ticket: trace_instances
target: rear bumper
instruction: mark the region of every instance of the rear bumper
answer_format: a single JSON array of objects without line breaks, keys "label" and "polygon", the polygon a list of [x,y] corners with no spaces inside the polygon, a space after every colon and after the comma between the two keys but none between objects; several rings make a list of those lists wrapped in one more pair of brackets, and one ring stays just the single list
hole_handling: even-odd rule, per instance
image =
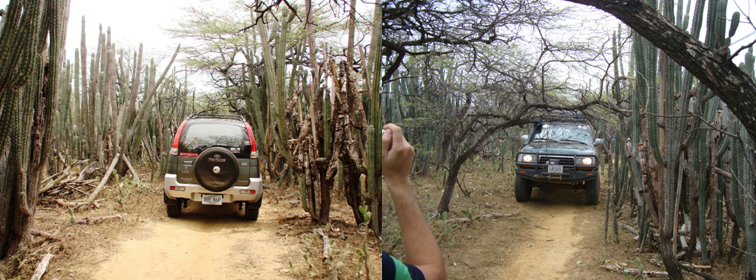
[{"label": "rear bumper", "polygon": [[[167,199],[184,199],[197,202],[202,202],[202,194],[219,194],[223,195],[222,203],[247,202],[256,202],[262,198],[263,192],[262,182],[261,178],[250,178],[249,185],[245,186],[233,186],[226,190],[219,192],[210,191],[197,184],[189,184],[179,183],[176,178],[176,174],[165,174],[164,189]],[[170,186],[183,187],[184,191],[170,190]],[[251,189],[255,191],[255,194],[250,194]]]}]

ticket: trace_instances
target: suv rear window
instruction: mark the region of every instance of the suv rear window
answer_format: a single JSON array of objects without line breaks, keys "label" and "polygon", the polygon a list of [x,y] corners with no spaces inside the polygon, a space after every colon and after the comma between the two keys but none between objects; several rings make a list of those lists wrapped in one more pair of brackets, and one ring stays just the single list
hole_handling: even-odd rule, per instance
[{"label": "suv rear window", "polygon": [[228,149],[239,157],[243,157],[240,153],[246,152],[246,157],[249,157],[249,148],[245,149],[245,146],[249,146],[250,144],[245,127],[231,124],[224,124],[215,122],[213,123],[187,123],[185,127],[179,142],[179,152],[196,153],[200,153],[206,149],[212,147],[223,147]]}]

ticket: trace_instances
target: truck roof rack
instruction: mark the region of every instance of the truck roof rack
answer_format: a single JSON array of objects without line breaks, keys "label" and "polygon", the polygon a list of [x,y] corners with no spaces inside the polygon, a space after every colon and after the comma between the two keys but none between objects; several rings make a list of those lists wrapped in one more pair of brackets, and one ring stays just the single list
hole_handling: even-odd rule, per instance
[{"label": "truck roof rack", "polygon": [[543,115],[543,116],[532,118],[531,122],[537,123],[546,122],[570,122],[587,123],[588,121],[587,119],[581,112],[573,111],[555,110]]},{"label": "truck roof rack", "polygon": [[235,120],[239,120],[243,122],[246,122],[244,118],[240,115],[220,114],[195,113],[187,117],[187,119],[222,119]]}]

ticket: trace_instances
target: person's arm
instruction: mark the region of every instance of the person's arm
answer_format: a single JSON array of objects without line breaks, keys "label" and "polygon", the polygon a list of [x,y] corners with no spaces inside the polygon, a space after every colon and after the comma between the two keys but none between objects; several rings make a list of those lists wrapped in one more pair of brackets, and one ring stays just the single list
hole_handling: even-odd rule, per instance
[{"label": "person's arm", "polygon": [[383,128],[387,130],[382,137],[382,173],[395,205],[403,240],[408,264],[414,265],[422,271],[426,280],[447,279],[443,258],[439,247],[419,207],[408,176],[414,156],[414,149],[401,134],[401,128],[392,124],[387,124]]}]

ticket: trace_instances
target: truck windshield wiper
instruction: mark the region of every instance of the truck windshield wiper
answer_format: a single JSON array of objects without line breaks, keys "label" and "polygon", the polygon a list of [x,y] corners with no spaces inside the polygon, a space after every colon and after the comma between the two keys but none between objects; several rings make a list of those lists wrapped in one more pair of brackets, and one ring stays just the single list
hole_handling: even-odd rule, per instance
[{"label": "truck windshield wiper", "polygon": [[588,145],[588,143],[582,141],[569,139],[561,139],[558,141],[563,142],[574,142]]},{"label": "truck windshield wiper", "polygon": [[534,138],[533,141],[539,140],[541,141],[556,142],[558,141],[556,140],[545,138]]}]

